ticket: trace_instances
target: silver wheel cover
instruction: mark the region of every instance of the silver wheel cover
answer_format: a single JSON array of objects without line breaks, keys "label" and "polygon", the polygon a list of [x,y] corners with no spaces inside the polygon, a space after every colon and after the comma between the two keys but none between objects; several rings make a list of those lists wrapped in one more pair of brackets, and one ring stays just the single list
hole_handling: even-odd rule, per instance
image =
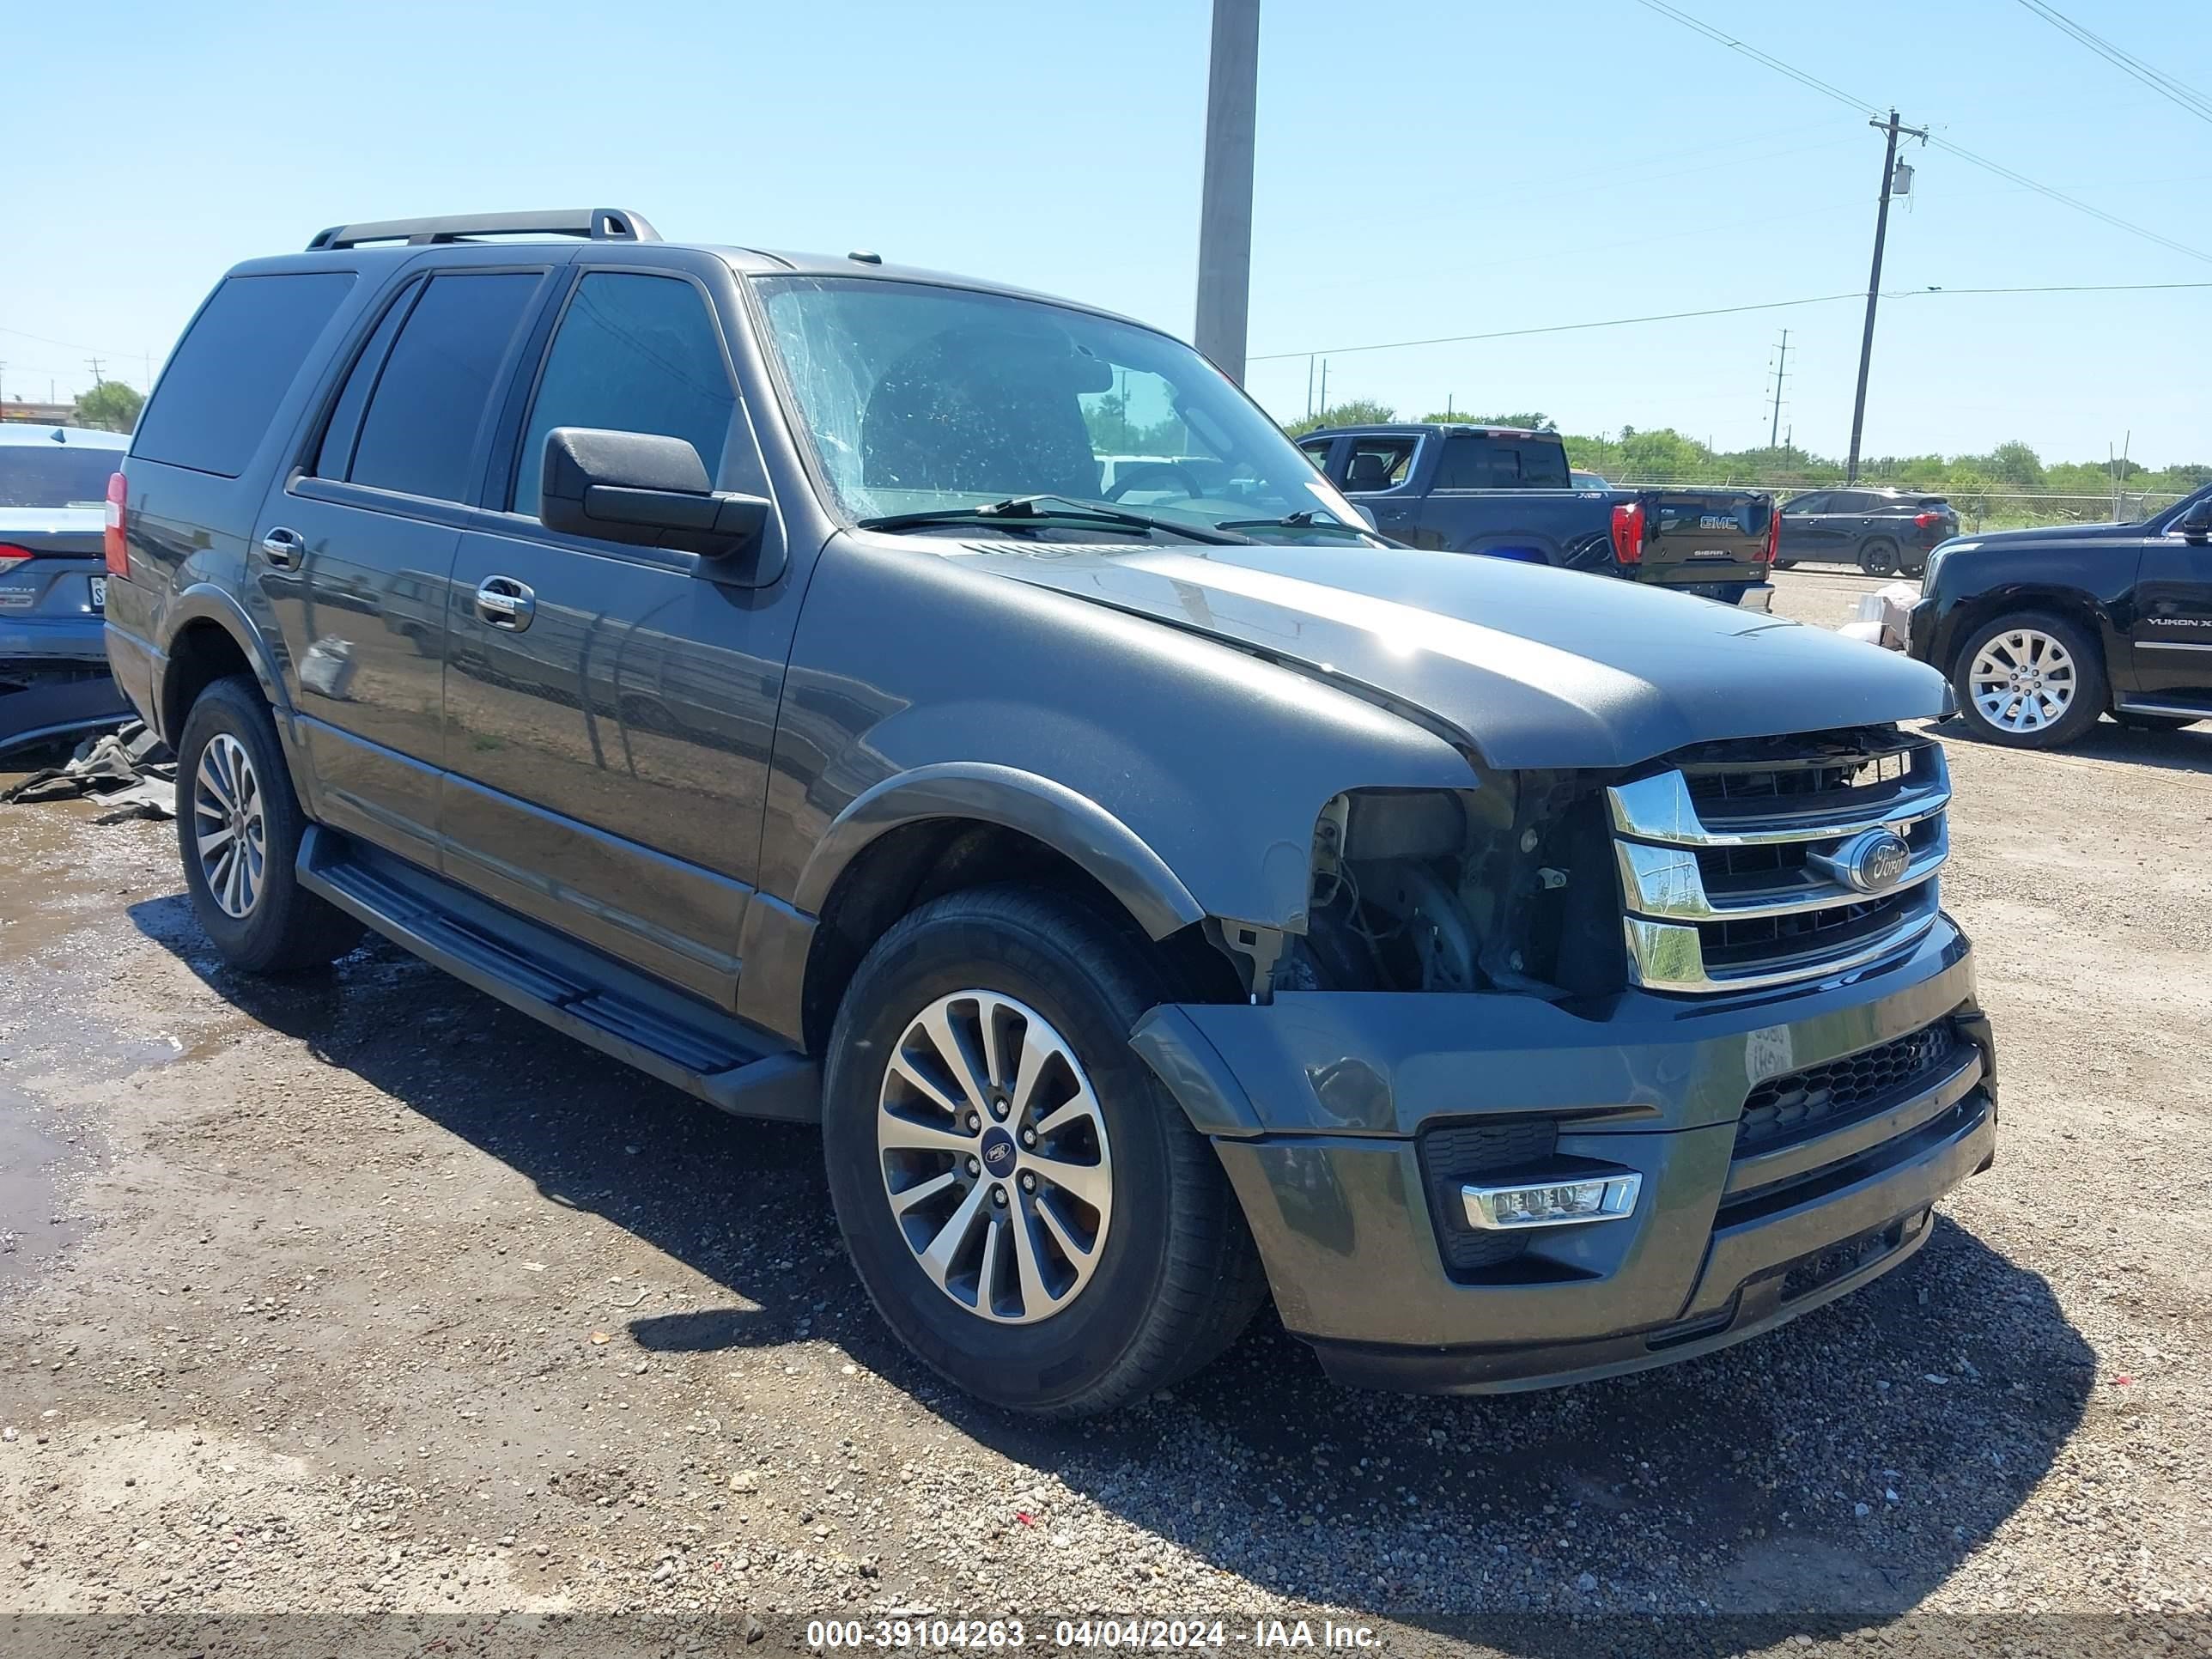
[{"label": "silver wheel cover", "polygon": [[1990,726],[2008,732],[2025,733],[2044,730],[2061,719],[2070,708],[2079,687],[2075,662],[2062,641],[2040,629],[2027,627],[2004,630],[1987,640],[1975,655],[1969,672],[1969,694],[1977,710]]},{"label": "silver wheel cover", "polygon": [[192,784],[192,824],[202,878],[218,907],[234,920],[244,920],[252,912],[264,885],[266,857],[264,799],[257,775],[244,746],[228,733],[216,733],[204,748]]},{"label": "silver wheel cover", "polygon": [[1065,1310],[1083,1291],[1101,1257],[1113,1214],[1112,1164],[1106,1126],[1091,1083],[1066,1039],[1037,1012],[1012,998],[981,989],[937,998],[909,1022],[886,1064],[879,1093],[878,1140],[884,1188],[896,1225],[926,1276],[968,1313],[996,1323],[1031,1324]]}]

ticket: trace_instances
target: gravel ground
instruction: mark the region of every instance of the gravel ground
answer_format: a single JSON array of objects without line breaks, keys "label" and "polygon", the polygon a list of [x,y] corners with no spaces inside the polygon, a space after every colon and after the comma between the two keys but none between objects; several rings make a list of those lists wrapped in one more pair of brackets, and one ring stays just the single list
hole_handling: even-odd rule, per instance
[{"label": "gravel ground", "polygon": [[[726,1120],[378,944],[306,982],[256,983],[218,967],[180,896],[168,825],[94,826],[76,805],[0,811],[0,1645],[227,1652],[418,1650],[436,1634],[458,1650],[802,1643],[811,1617],[1097,1613],[1221,1619],[1231,1647],[1261,1618],[1334,1617],[1398,1650],[1573,1653],[1688,1644],[1707,1652],[1888,1643],[1921,1651],[2204,1650],[2212,1606],[2212,1115],[2201,1059],[2212,1041],[2211,732],[2134,735],[2110,726],[2070,755],[2014,757],[1952,738],[1959,800],[1947,902],[1977,939],[2005,1085],[1998,1164],[1951,1200],[1921,1257],[1863,1292],[1724,1354],[1606,1384],[1486,1401],[1404,1398],[1340,1391],[1268,1322],[1182,1390],[1103,1423],[1045,1428],[975,1408],[907,1360],[882,1332],[841,1256],[811,1133]],[[1832,626],[1869,581],[1806,568],[1779,575],[1783,612]]]}]

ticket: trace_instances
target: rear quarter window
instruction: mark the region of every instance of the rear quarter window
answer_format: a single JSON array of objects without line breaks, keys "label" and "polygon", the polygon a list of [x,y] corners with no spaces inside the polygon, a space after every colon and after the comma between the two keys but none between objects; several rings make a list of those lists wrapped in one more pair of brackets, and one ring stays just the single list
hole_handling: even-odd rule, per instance
[{"label": "rear quarter window", "polygon": [[356,280],[350,272],[296,272],[226,278],[203,309],[176,349],[137,428],[131,455],[229,478],[242,473],[282,400]]}]

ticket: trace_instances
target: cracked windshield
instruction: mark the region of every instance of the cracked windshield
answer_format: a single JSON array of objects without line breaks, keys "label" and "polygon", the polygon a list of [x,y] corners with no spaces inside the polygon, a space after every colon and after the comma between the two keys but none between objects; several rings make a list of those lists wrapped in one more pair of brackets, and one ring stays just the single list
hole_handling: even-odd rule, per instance
[{"label": "cracked windshield", "polygon": [[1122,539],[1136,535],[1335,544],[1367,537],[1367,523],[1268,419],[1188,346],[1152,331],[1073,308],[935,286],[862,280],[770,278],[759,283],[803,429],[813,434],[821,475],[848,519],[867,528],[990,525],[994,516]]}]

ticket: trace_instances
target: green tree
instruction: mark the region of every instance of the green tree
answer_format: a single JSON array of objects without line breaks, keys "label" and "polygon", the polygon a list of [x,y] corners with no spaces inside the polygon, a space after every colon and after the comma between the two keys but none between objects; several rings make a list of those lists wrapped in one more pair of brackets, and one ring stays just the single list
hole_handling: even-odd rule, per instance
[{"label": "green tree", "polygon": [[123,382],[102,381],[75,398],[75,419],[78,425],[121,433],[132,431],[144,401],[143,394]]},{"label": "green tree", "polygon": [[1324,408],[1316,415],[1288,425],[1284,428],[1293,439],[1323,427],[1385,424],[1397,420],[1395,407],[1376,400],[1355,398]]},{"label": "green tree", "polygon": [[1506,414],[1476,414],[1449,410],[1431,412],[1420,417],[1424,422],[1438,423],[1455,422],[1476,426],[1547,430],[1553,429],[1553,422],[1547,415],[1539,412],[1527,412]]},{"label": "green tree", "polygon": [[2003,486],[2027,493],[2045,489],[2045,470],[2037,453],[2024,441],[2014,441],[2000,444],[1986,458],[1986,471]]}]

